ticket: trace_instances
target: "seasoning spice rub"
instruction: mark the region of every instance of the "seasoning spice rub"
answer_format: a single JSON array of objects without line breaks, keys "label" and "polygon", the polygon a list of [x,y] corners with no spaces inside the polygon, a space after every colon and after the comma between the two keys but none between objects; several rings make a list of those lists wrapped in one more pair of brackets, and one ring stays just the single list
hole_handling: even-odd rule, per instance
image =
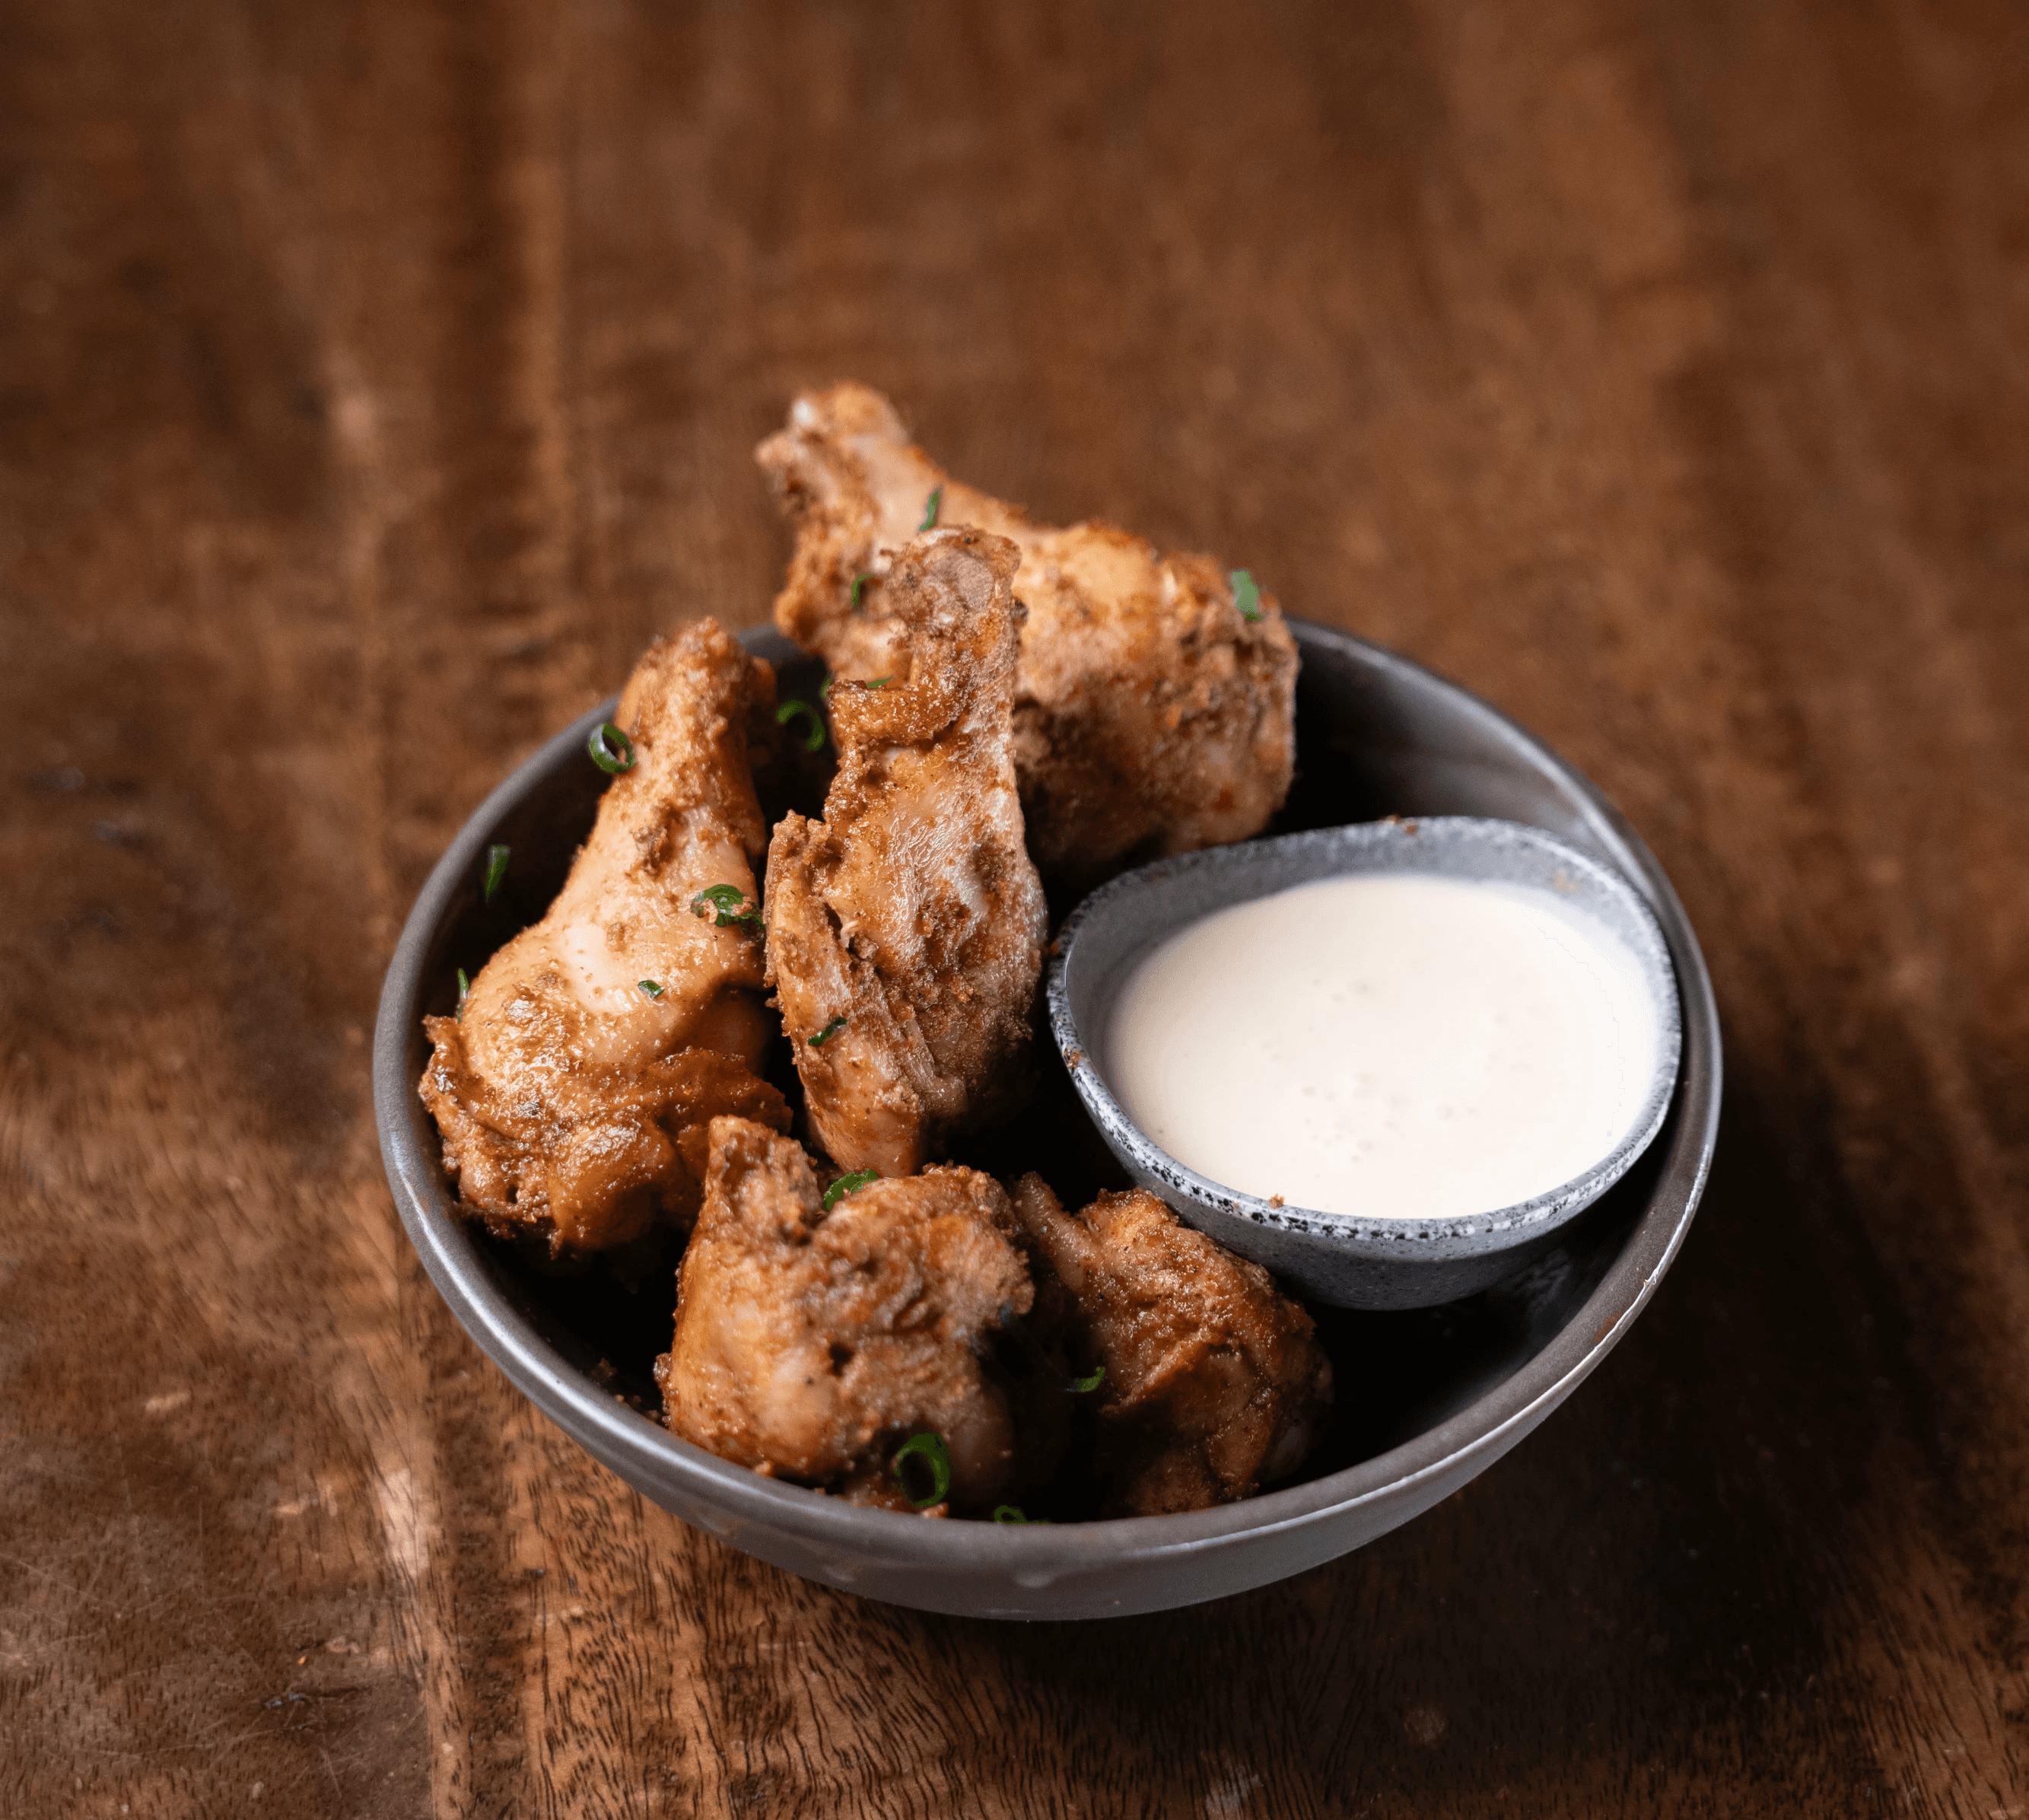
[{"label": "seasoning spice rub", "polygon": [[651,647],[631,677],[618,711],[621,741],[593,830],[548,914],[495,953],[462,995],[457,1016],[425,1020],[434,1050],[421,1083],[463,1207],[499,1235],[537,1240],[558,1258],[625,1248],[658,1225],[686,1226],[699,1204],[706,1127],[715,1114],[735,1112],[786,1130],[790,1112],[780,1092],[755,1074],[772,1034],[762,997],[763,960],[758,927],[700,919],[689,907],[697,890],[711,885],[749,895],[767,830],[754,787],[754,768],[773,744],[773,674],[708,619]]},{"label": "seasoning spice rub", "polygon": [[755,451],[798,532],[789,573],[774,607],[779,628],[845,676],[875,677],[892,671],[904,630],[896,613],[896,565],[910,537],[933,526],[971,526],[1012,541],[1020,555],[1014,592],[1026,604],[1014,706],[1016,765],[1030,849],[1045,875],[1075,887],[1093,885],[1127,864],[1254,835],[1282,804],[1293,776],[1296,646],[1277,605],[1244,570],[1230,573],[1207,555],[1160,554],[1143,537],[1095,520],[1061,529],[1034,524],[1022,511],[949,477],[911,438],[887,398],[850,381],[796,398],[785,426]]},{"label": "seasoning spice rub", "polygon": [[[587,755],[610,778],[593,833],[548,914],[486,962],[453,1016],[427,1020],[434,1051],[421,1084],[465,1209],[498,1236],[540,1239],[558,1261],[620,1254],[656,1231],[684,1238],[670,1346],[655,1369],[672,1432],[755,1470],[892,1510],[1027,1521],[1193,1509],[1244,1497],[1299,1469],[1329,1415],[1332,1374],[1304,1309],[1144,1193],[1107,1194],[1074,1215],[1033,1172],[1014,1191],[963,1162],[968,1142],[1020,1146],[1048,914],[1039,868],[1089,880],[1136,856],[1241,838],[1271,814],[1289,782],[1294,648],[1272,600],[1202,559],[1167,559],[1107,526],[1048,532],[929,468],[877,395],[851,386],[797,405],[789,443],[764,455],[804,517],[783,622],[837,668],[820,705],[775,700],[774,676],[707,620],[651,648]],[[822,819],[763,816],[754,777],[786,737],[817,752],[829,732],[838,749]],[[766,1079],[778,1031],[794,1067]],[[489,897],[509,860],[487,859]]]},{"label": "seasoning spice rub", "polygon": [[899,634],[881,688],[839,683],[829,696],[840,760],[818,823],[788,814],[773,830],[766,871],[767,961],[817,1141],[843,1168],[910,1176],[963,1133],[1011,1114],[1029,1084],[1030,1018],[1048,928],[1042,886],[1026,849],[1014,771],[1011,716],[1019,611],[1010,587],[1017,554],[1007,540],[973,530],[948,529],[915,539],[896,562],[889,594]]}]

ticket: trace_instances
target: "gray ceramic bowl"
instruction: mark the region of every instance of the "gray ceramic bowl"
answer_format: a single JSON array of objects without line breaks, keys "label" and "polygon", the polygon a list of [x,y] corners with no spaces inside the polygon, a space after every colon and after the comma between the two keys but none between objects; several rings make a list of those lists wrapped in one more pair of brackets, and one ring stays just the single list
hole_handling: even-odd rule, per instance
[{"label": "gray ceramic bowl", "polygon": [[[1702,1190],[1716,1135],[1721,1065],[1717,1020],[1702,956],[1667,880],[1636,836],[1585,779],[1484,703],[1405,660],[1332,630],[1294,623],[1304,660],[1298,688],[1300,778],[1280,825],[1290,830],[1406,815],[1489,815],[1543,826],[1622,871],[1650,903],[1668,943],[1683,1002],[1683,1062],[1665,1129],[1630,1172],[1518,1276],[1435,1311],[1350,1314],[1320,1309],[1318,1328],[1344,1384],[1357,1384],[1304,1480],[1236,1506],[1185,1515],[1029,1528],[931,1521],[851,1507],[724,1462],[679,1440],[614,1394],[653,1394],[638,1358],[621,1346],[606,1302],[529,1271],[459,1220],[441,1171],[437,1139],[414,1090],[425,1059],[420,1018],[454,1003],[454,973],[543,910],[591,823],[603,778],[584,757],[583,741],[610,702],[558,734],[481,804],[426,882],[397,946],[385,983],[374,1042],[375,1102],[384,1157],[399,1211],[426,1269],[471,1337],[540,1409],[639,1494],[741,1550],[802,1575],[901,1605],[982,1617],[1072,1618],[1163,1610],[1241,1592],[1312,1568],[1406,1522],[1492,1465],[1569,1395],[1627,1331],[1680,1246]],[[773,633],[753,633],[748,645],[777,664],[785,695],[814,695],[821,672]],[[486,845],[508,841],[517,856],[508,888],[489,909],[479,893]],[[618,1385],[593,1369],[619,1351]]]},{"label": "gray ceramic bowl", "polygon": [[[1658,1133],[1669,1110],[1682,1044],[1678,992],[1665,939],[1648,904],[1619,874],[1543,830],[1511,821],[1455,816],[1389,820],[1310,830],[1175,856],[1118,876],[1089,896],[1059,932],[1047,988],[1052,1030],[1084,1105],[1127,1173],[1223,1245],[1272,1269],[1305,1298],[1361,1309],[1412,1309],[1456,1301],[1493,1285],[1550,1247],[1558,1231],[1621,1179]],[[1548,890],[1635,956],[1649,997],[1656,1034],[1646,1094],[1631,1125],[1608,1151],[1571,1180],[1526,1202],[1459,1218],[1366,1219],[1274,1203],[1211,1181],[1163,1150],[1135,1124],[1107,1085],[1107,1031],[1118,994],[1139,961],[1167,937],[1212,912],[1326,878],[1382,872],[1507,882]]]}]

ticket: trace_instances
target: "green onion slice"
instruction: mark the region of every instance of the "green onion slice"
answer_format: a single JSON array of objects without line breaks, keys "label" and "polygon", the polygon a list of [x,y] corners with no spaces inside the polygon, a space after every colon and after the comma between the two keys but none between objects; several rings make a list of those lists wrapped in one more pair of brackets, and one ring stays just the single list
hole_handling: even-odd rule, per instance
[{"label": "green onion slice", "polygon": [[855,575],[851,585],[850,603],[851,610],[855,612],[859,609],[862,592],[864,587],[873,578],[870,573],[862,571]]},{"label": "green onion slice", "polygon": [[992,1520],[997,1524],[1027,1525],[1048,1525],[1052,1521],[1047,1518],[1034,1519],[1027,1517],[1018,1506],[1003,1504],[996,1507],[992,1514]]},{"label": "green onion slice", "polygon": [[1068,1387],[1072,1392],[1081,1394],[1089,1393],[1099,1388],[1106,1375],[1106,1367],[1102,1364],[1086,1376],[1071,1380]]},{"label": "green onion slice", "polygon": [[1249,570],[1240,569],[1230,572],[1230,581],[1233,597],[1233,604],[1244,620],[1252,622],[1259,622],[1264,616],[1259,605],[1260,589]]},{"label": "green onion slice", "polygon": [[940,514],[943,486],[940,485],[931,491],[927,498],[924,518],[918,529],[919,533],[930,530],[937,526]]},{"label": "green onion slice", "polygon": [[777,725],[785,725],[798,715],[807,716],[810,726],[803,742],[806,751],[814,752],[822,748],[826,735],[825,724],[820,712],[807,703],[796,698],[781,703],[777,711]]},{"label": "green onion slice", "polygon": [[944,1501],[950,1489],[951,1472],[948,1450],[942,1438],[932,1431],[911,1436],[897,1451],[891,1463],[891,1469],[907,1492],[907,1482],[903,1475],[903,1462],[918,1455],[925,1462],[931,1476],[932,1488],[928,1496],[911,1499],[911,1507],[918,1510],[928,1509]]},{"label": "green onion slice", "polygon": [[836,1016],[818,1033],[808,1039],[809,1044],[812,1048],[820,1048],[847,1024],[848,1020],[844,1013]]},{"label": "green onion slice", "polygon": [[466,970],[461,967],[456,972],[458,987],[458,1000],[455,1016],[458,1020],[462,1022],[464,1005],[470,991],[470,982]]},{"label": "green onion slice", "polygon": [[663,994],[663,987],[656,981],[645,979],[637,982],[638,988],[651,1000],[659,1000]]},{"label": "green onion slice", "polygon": [[496,843],[488,847],[483,890],[483,902],[490,904],[506,873],[510,852],[510,846]]},{"label": "green onion slice", "polygon": [[877,690],[884,687],[894,678],[891,676],[859,682],[859,686],[869,690]]},{"label": "green onion slice", "polygon": [[827,674],[821,686],[819,693],[821,701],[828,704],[833,685],[836,679],[834,674]]},{"label": "green onion slice", "polygon": [[822,1207],[827,1212],[832,1210],[839,1199],[854,1193],[881,1179],[878,1172],[870,1168],[840,1176],[826,1188],[822,1198]]},{"label": "green onion slice", "polygon": [[697,917],[713,919],[714,927],[724,927],[741,923],[759,924],[760,919],[759,907],[747,904],[745,894],[740,888],[729,884],[719,884],[701,890],[690,900],[689,908]]},{"label": "green onion slice", "polygon": [[595,727],[587,741],[587,753],[600,769],[610,774],[619,774],[632,770],[639,760],[633,742],[626,733],[609,721]]}]

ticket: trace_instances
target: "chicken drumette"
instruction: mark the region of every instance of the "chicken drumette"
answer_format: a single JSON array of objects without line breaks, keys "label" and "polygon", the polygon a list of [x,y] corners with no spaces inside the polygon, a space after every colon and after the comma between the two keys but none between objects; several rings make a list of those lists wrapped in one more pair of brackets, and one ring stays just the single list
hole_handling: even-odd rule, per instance
[{"label": "chicken drumette", "polygon": [[1009,588],[1017,552],[1007,540],[968,529],[927,533],[897,552],[883,587],[896,637],[883,659],[888,669],[833,686],[829,708],[840,758],[820,823],[791,813],[773,831],[766,874],[767,961],[818,1141],[844,1168],[908,1176],[958,1134],[1014,1110],[1029,1082],[1031,1010],[1048,925],[1043,890],[1026,849],[1010,747],[1018,608]]},{"label": "chicken drumette", "polygon": [[775,612],[781,630],[848,676],[875,677],[894,668],[899,637],[892,581],[896,553],[934,508],[937,524],[973,526],[1013,540],[1022,552],[1014,592],[1026,607],[1015,705],[1016,757],[1030,849],[1045,874],[1077,886],[1145,859],[1242,839],[1258,831],[1281,804],[1293,777],[1296,647],[1273,599],[1237,602],[1226,574],[1206,555],[1159,555],[1145,540],[1100,522],[1055,529],[1034,525],[1018,509],[949,479],[910,438],[887,399],[849,382],[797,398],[786,427],[756,451],[797,528],[796,548]]},{"label": "chicken drumette", "polygon": [[1033,1172],[1017,1183],[1012,1202],[1033,1253],[1037,1325],[1059,1335],[1079,1369],[1102,1364],[1093,1469],[1104,1492],[1103,1515],[1124,1516],[1184,1512],[1237,1500],[1295,1472],[1322,1433],[1333,1397],[1332,1372],[1306,1312],[1278,1291],[1267,1272],[1185,1225],[1146,1190],[1103,1194],[1079,1216],[1066,1215],[1050,1189]]},{"label": "chicken drumette", "polygon": [[[773,741],[773,674],[707,619],[650,648],[630,679],[618,712],[637,758],[604,792],[594,830],[547,916],[502,947],[480,971],[457,1016],[425,1020],[435,1050],[420,1083],[464,1207],[499,1235],[545,1239],[554,1256],[609,1250],[636,1241],[658,1221],[682,1225],[695,1215],[701,1190],[708,1120],[733,1112],[787,1129],[788,1111],[778,1091],[755,1077],[771,1032],[762,995],[763,958],[751,870],[767,836],[753,786],[753,763]],[[694,899],[712,886],[730,886],[723,906]]]},{"label": "chicken drumette", "polygon": [[1034,1296],[1006,1194],[990,1178],[962,1167],[938,1167],[907,1180],[877,1182],[844,1195],[827,1212],[810,1161],[799,1146],[746,1120],[714,1120],[703,1206],[682,1263],[673,1343],[655,1367],[671,1431],[725,1458],[869,1504],[919,1508],[930,1491],[903,1481],[894,1465],[897,1449],[919,1432],[937,1435],[948,1453],[948,1504],[977,1508],[1048,1476],[1062,1427],[1026,1419],[1022,1391],[992,1360],[996,1336],[1029,1309]]}]

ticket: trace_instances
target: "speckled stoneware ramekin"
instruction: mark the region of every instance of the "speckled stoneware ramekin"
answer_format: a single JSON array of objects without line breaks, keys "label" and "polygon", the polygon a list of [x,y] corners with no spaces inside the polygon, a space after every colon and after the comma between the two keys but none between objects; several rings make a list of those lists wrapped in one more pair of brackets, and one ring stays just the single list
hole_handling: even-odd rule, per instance
[{"label": "speckled stoneware ramekin", "polygon": [[[1683,1052],[1675,1093],[1663,1131],[1627,1176],[1590,1209],[1560,1230],[1545,1254],[1493,1288],[1431,1313],[1322,1314],[1346,1369],[1330,1458],[1309,1477],[1238,1504],[1192,1514],[1051,1526],[937,1521],[856,1507],[714,1458],[619,1398],[598,1369],[606,1336],[547,1282],[461,1220],[442,1168],[437,1136],[415,1090],[427,1053],[420,1019],[455,1004],[455,971],[540,912],[592,824],[603,779],[584,757],[586,736],[614,707],[604,703],[545,743],[477,808],[425,882],[391,958],[375,1034],[373,1094],[383,1153],[396,1206],[421,1260],[458,1320],[511,1382],[635,1492],[736,1548],[813,1580],[896,1604],[984,1618],[1080,1618],[1167,1609],[1243,1592],[1317,1566],[1411,1519],[1483,1471],[1536,1428],[1599,1365],[1644,1308],[1682,1242],[1703,1189],[1716,1142],[1722,1070],[1717,1014],[1697,943],[1664,874],[1633,831],[1584,778],[1487,704],[1413,663],[1345,634],[1293,621],[1304,664],[1298,682],[1299,775],[1280,828],[1322,827],[1397,814],[1489,815],[1541,826],[1619,871],[1651,906],[1667,942],[1682,999]],[[770,631],[744,641],[779,668],[783,696],[814,699],[823,670]],[[495,841],[514,845],[516,871],[493,907],[481,902],[486,848]]]},{"label": "speckled stoneware ramekin", "polygon": [[[1544,830],[1505,819],[1458,816],[1399,819],[1305,831],[1177,856],[1120,875],[1089,895],[1059,931],[1048,980],[1051,1026],[1085,1107],[1127,1172],[1222,1245],[1267,1267],[1306,1298],[1353,1309],[1407,1309],[1450,1302],[1489,1287],[1549,1247],[1556,1231],[1623,1178],[1660,1131],[1669,1109],[1682,1043],[1678,990],[1667,946],[1653,912],[1620,875]],[[1153,1142],[1117,1100],[1107,1080],[1107,1031],[1117,997],[1140,961],[1168,937],[1213,912],[1322,879],[1358,875],[1419,875],[1541,888],[1635,958],[1654,1021],[1645,1097],[1630,1127],[1603,1155],[1567,1182],[1519,1203],[1450,1218],[1359,1216],[1296,1207],[1233,1190],[1190,1168]]]}]

